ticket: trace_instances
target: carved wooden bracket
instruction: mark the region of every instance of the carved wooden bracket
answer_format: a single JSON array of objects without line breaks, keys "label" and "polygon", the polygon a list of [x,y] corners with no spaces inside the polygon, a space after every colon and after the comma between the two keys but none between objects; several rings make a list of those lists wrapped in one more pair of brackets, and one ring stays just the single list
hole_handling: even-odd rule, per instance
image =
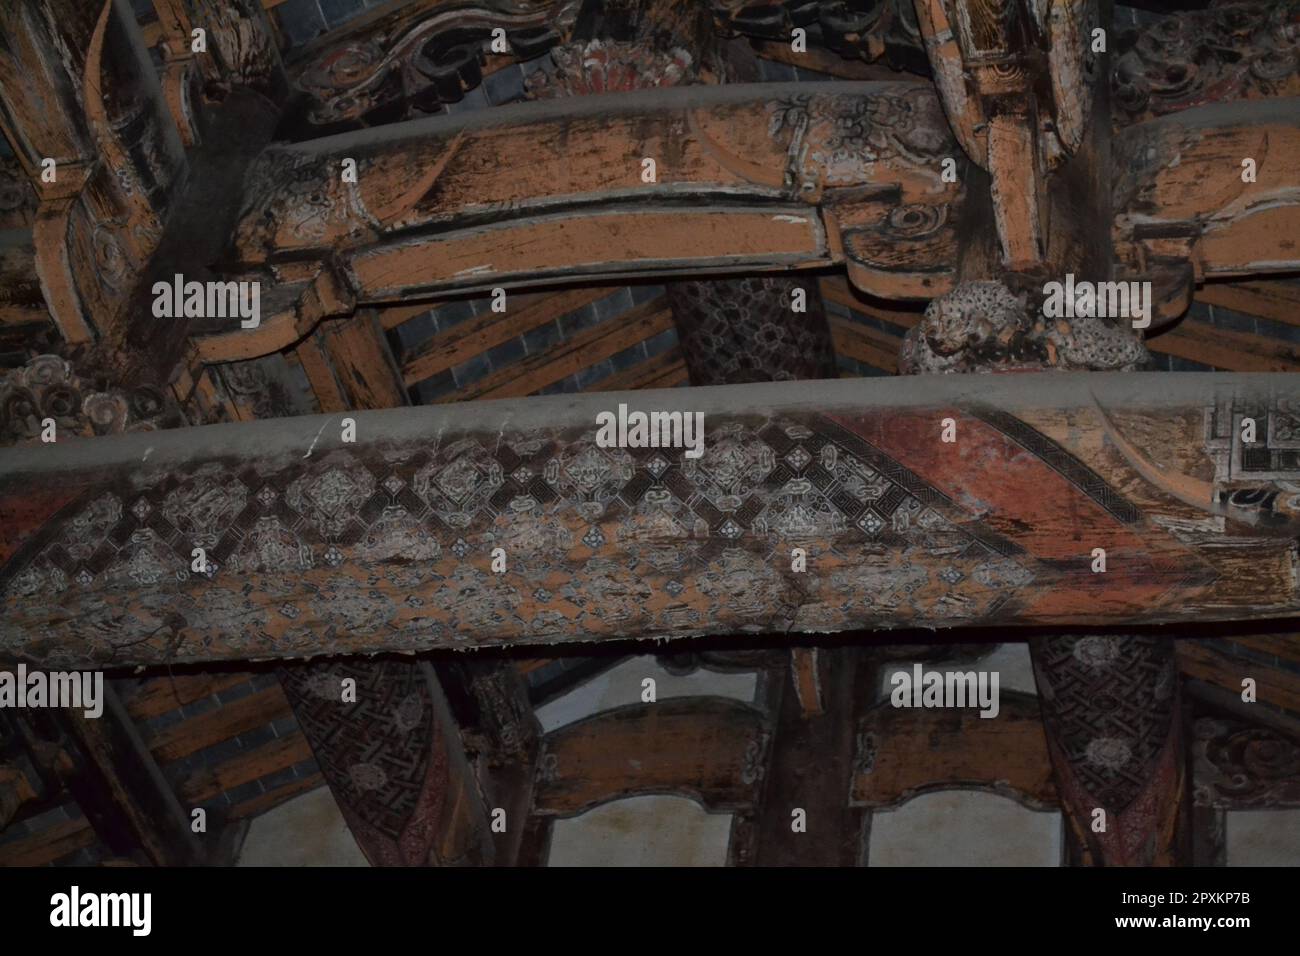
[{"label": "carved wooden bracket", "polygon": [[991,174],[993,203],[1004,267],[1025,272],[1044,262],[1047,256],[1048,207],[1045,178],[1060,165],[1081,146],[1089,120],[1098,64],[1089,49],[1089,32],[1097,22],[1097,0],[1055,0],[1046,4],[1031,4],[1017,0],[917,0],[917,14],[934,72],[934,79],[956,137],[972,160]]},{"label": "carved wooden bracket", "polygon": [[[198,341],[198,356],[208,362],[265,353],[297,341],[322,315],[347,313],[356,305],[534,282],[725,269],[753,270],[809,268],[843,261],[858,287],[886,297],[932,297],[951,286],[962,186],[942,180],[942,160],[957,153],[934,96],[923,84],[833,84],[659,89],[608,97],[584,97],[506,107],[465,117],[435,118],[301,144],[271,147],[251,166],[232,255],[248,280],[262,278],[273,296],[259,329]],[[343,182],[343,160],[356,160],[357,183]],[[526,163],[502,166],[501,155],[527,156]]]}]

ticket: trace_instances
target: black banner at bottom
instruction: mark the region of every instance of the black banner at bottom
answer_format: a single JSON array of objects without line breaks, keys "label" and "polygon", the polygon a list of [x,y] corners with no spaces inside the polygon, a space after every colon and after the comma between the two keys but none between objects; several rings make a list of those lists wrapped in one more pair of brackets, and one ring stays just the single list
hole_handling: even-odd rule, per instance
[{"label": "black banner at bottom", "polygon": [[609,932],[608,941],[646,937],[681,943],[715,933],[733,945],[751,933],[770,943],[772,934],[790,930],[808,940],[842,927],[862,940],[987,941],[1004,932],[1033,933],[1038,941],[1197,933],[1230,941],[1239,934],[1284,932],[1296,919],[1293,886],[1288,869],[1062,870],[997,869],[719,870],[262,869],[244,868],[171,870],[112,868],[0,869],[0,915],[10,943],[73,932],[126,942],[226,944],[395,945],[404,933],[428,932],[469,932],[493,947],[512,937],[530,940],[559,933],[592,940],[592,932]]}]

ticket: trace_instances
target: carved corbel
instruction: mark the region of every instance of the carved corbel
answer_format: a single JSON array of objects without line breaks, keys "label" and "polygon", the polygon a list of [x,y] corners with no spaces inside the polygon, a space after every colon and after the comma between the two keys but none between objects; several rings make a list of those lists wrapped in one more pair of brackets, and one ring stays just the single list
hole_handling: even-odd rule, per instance
[{"label": "carved corbel", "polygon": [[1044,7],[1015,0],[976,0],[967,4],[948,0],[917,0],[917,15],[938,88],[956,137],[972,160],[990,173],[994,214],[1005,268],[1027,272],[1046,262],[1049,222],[1046,177],[1080,147],[1088,121],[1096,67],[1088,40],[1098,15],[1095,0],[1054,0]]}]

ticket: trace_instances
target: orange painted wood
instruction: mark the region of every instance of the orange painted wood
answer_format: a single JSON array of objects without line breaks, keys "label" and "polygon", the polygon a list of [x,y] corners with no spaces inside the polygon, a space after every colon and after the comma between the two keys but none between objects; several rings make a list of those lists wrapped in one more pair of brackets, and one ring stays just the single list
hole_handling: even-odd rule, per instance
[{"label": "orange painted wood", "polygon": [[1002,693],[998,717],[982,718],[977,710],[924,710],[893,708],[887,702],[873,709],[860,729],[874,757],[869,768],[859,769],[854,776],[850,800],[853,805],[881,809],[892,809],[921,794],[946,789],[975,789],[998,793],[1037,810],[1059,805],[1041,716],[1036,699],[1019,694]]},{"label": "orange painted wood", "polygon": [[615,708],[558,729],[545,737],[538,761],[539,775],[535,790],[533,813],[569,817],[606,801],[644,793],[676,793],[695,797],[711,810],[733,809],[753,803],[753,778],[760,754],[749,749],[761,746],[762,714],[752,707],[725,698],[670,698],[651,704]]}]

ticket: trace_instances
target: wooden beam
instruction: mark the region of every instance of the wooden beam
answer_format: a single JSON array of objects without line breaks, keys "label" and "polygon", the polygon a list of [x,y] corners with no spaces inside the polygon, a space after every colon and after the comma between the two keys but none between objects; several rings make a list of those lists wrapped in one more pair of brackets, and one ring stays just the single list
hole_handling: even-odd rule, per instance
[{"label": "wooden beam", "polygon": [[1300,285],[1290,281],[1266,280],[1246,282],[1216,282],[1208,283],[1196,291],[1195,297],[1197,301],[1268,319],[1273,321],[1300,327]]},{"label": "wooden beam", "polygon": [[48,865],[81,849],[95,844],[97,840],[96,834],[86,817],[63,821],[38,833],[16,840],[0,844],[0,866],[32,867]]},{"label": "wooden beam", "polygon": [[159,865],[178,865],[196,862],[203,854],[190,828],[190,821],[145,745],[112,687],[105,681],[101,691],[102,714],[91,719],[80,709],[59,709],[35,713],[28,719],[30,751],[38,761],[56,749],[59,753],[48,766],[54,777],[62,780],[87,817],[97,836],[115,853]]},{"label": "wooden beam", "polygon": [[1191,262],[1196,282],[1208,277],[1291,272],[1300,269],[1300,252],[1278,237],[1300,234],[1300,201],[1296,197],[1300,175],[1287,158],[1300,148],[1300,98],[1282,98],[1202,106],[1124,129],[1115,139],[1114,234],[1117,255],[1140,272],[1144,263],[1160,259]]},{"label": "wooden beam", "polygon": [[189,807],[199,806],[227,791],[312,758],[312,749],[303,734],[296,732],[287,736],[277,738],[251,750],[244,751],[216,766],[201,768],[183,782],[178,795]]},{"label": "wooden beam", "polygon": [[148,745],[156,759],[164,765],[286,716],[290,713],[289,704],[280,688],[273,686],[239,699],[217,709],[166,728],[149,739]]},{"label": "wooden beam", "polygon": [[671,388],[688,381],[689,375],[679,347],[673,347],[656,356],[597,382],[587,390],[596,392],[619,391],[658,388]]},{"label": "wooden beam", "polygon": [[1150,339],[1148,347],[1151,351],[1194,361],[1227,371],[1240,372],[1288,372],[1300,369],[1300,346],[1262,336],[1225,329],[1190,318],[1184,318],[1175,326]]},{"label": "wooden beam", "polygon": [[[303,332],[301,323],[276,317],[346,313],[355,305],[514,285],[601,276],[728,269],[782,270],[845,262],[853,282],[887,296],[930,296],[949,287],[960,184],[943,182],[939,160],[953,154],[939,106],[924,84],[834,84],[659,89],[600,97],[575,97],[388,126],[378,133],[268,148],[248,177],[243,217],[233,240],[234,255],[246,270],[277,269],[288,307],[267,308],[256,336],[263,350],[291,345]],[[850,147],[842,130],[856,127],[871,103],[876,117]],[[870,164],[834,160],[846,150],[871,150]],[[342,183],[343,160],[357,160],[358,183]],[[500,157],[516,152],[530,156],[526,168],[502,163]]]},{"label": "wooden beam", "polygon": [[768,736],[762,713],[750,706],[722,697],[669,698],[655,703],[630,705],[605,711],[546,734],[539,759],[533,813],[569,817],[609,801],[640,794],[669,793],[692,797],[712,812],[752,807],[755,782],[761,778]]},{"label": "wooden beam", "polygon": [[996,793],[1037,811],[1057,807],[1058,802],[1038,701],[1024,695],[1002,692],[998,716],[984,719],[977,711],[900,710],[885,702],[871,709],[859,726],[857,756],[850,800],[853,805],[878,809],[892,809],[923,793],[949,789],[975,789]]},{"label": "wooden beam", "polygon": [[1240,696],[1246,688],[1243,681],[1248,678],[1255,681],[1256,700],[1284,709],[1295,715],[1300,715],[1300,675],[1278,668],[1271,668],[1229,653],[1227,649],[1202,641],[1178,641],[1176,648],[1178,666],[1183,674],[1222,688]]},{"label": "wooden beam", "polygon": [[836,353],[853,359],[891,374],[898,374],[898,354],[903,341],[901,337],[893,336],[870,327],[862,323],[833,316],[829,321]]},{"label": "wooden beam", "polygon": [[124,695],[124,703],[130,716],[137,721],[144,721],[161,715],[248,681],[254,675],[248,672],[234,671],[226,672],[165,675],[149,678],[141,682],[140,686]]},{"label": "wooden beam", "polygon": [[372,310],[364,310],[352,318],[323,323],[315,334],[334,371],[343,400],[349,409],[375,409],[399,407],[408,404],[407,394],[377,317]]},{"label": "wooden beam", "polygon": [[227,814],[227,819],[232,822],[258,816],[294,798],[325,785],[324,775],[317,773],[285,784],[233,806]]},{"label": "wooden beam", "polygon": [[[125,665],[500,644],[610,639],[647,631],[657,635],[1028,624],[1093,625],[1284,617],[1300,609],[1294,576],[1297,514],[1284,485],[1300,476],[1300,464],[1286,442],[1296,384],[1286,376],[1057,373],[1041,376],[840,381],[731,386],[354,413],[357,442],[344,442],[338,417],[310,417],[40,445],[20,456],[0,456],[0,576],[4,613],[0,657],[61,666]],[[705,416],[703,457],[687,458],[682,450],[599,448],[597,418],[621,405]],[[790,549],[808,547],[809,573],[790,572]],[[1254,447],[1239,442],[1244,417],[1257,421]],[[206,542],[207,575],[191,571],[198,543]],[[490,569],[496,546],[506,550],[505,572]],[[940,441],[946,418],[957,441]]]}]

